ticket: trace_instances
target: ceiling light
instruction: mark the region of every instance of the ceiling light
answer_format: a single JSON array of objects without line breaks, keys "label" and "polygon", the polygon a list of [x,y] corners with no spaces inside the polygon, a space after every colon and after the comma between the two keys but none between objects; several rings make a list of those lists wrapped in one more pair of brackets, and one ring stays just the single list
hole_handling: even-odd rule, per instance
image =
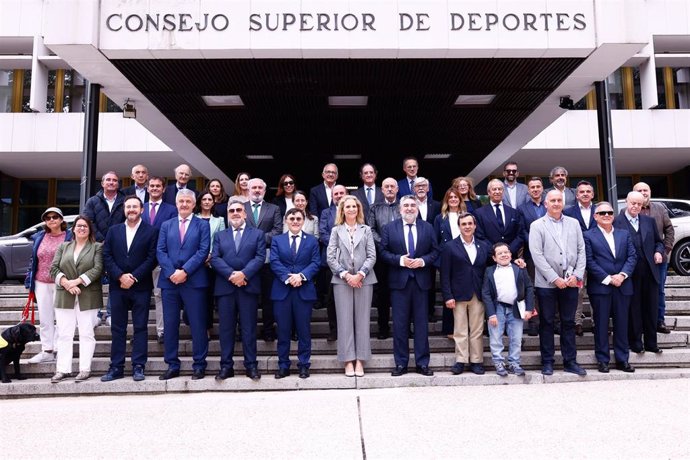
[{"label": "ceiling light", "polygon": [[333,158],[337,160],[353,160],[360,159],[362,158],[361,154],[335,154]]},{"label": "ceiling light", "polygon": [[496,96],[495,94],[487,94],[483,95],[459,95],[455,101],[454,105],[458,106],[467,105],[488,105],[493,101]]},{"label": "ceiling light", "polygon": [[246,158],[250,160],[274,160],[274,157],[271,155],[263,155],[258,154],[254,155],[246,155]]},{"label": "ceiling light", "polygon": [[453,155],[449,153],[434,153],[430,154],[425,154],[423,158],[423,159],[427,160],[442,159],[447,159],[449,158]]},{"label": "ceiling light", "polygon": [[328,96],[329,106],[351,107],[354,106],[366,106],[368,102],[368,96]]},{"label": "ceiling light", "polygon": [[201,96],[206,105],[210,107],[243,107],[244,103],[239,95],[210,95],[206,96]]}]

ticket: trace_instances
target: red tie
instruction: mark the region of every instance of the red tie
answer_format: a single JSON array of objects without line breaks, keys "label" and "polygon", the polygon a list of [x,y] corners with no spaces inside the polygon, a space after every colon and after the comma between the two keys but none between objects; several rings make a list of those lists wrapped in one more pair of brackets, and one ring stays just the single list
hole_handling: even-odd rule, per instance
[{"label": "red tie", "polygon": [[179,231],[180,235],[180,242],[183,243],[185,235],[185,224],[187,220],[186,218],[180,221]]}]

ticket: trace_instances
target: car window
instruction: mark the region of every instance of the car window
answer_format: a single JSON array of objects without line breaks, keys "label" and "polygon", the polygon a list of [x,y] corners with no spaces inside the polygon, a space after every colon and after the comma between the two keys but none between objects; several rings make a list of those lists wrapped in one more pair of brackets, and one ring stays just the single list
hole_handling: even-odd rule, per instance
[{"label": "car window", "polygon": [[671,218],[678,217],[685,217],[690,216],[690,204],[682,201],[668,200],[660,200],[666,206],[669,211],[669,215]]}]

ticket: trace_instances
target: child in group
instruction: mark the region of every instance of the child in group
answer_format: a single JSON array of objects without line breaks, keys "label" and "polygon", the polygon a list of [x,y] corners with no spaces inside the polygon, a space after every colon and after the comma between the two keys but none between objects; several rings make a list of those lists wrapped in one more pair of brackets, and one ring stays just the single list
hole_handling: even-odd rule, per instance
[{"label": "child in group", "polygon": [[[493,245],[492,250],[492,257],[497,265],[486,268],[482,291],[482,298],[488,320],[491,353],[496,372],[499,376],[506,376],[510,373],[520,376],[525,376],[525,371],[520,365],[521,344],[523,332],[523,321],[531,318],[534,307],[534,293],[533,286],[526,269],[517,267],[512,261],[512,256],[509,246],[505,243],[500,242]],[[504,349],[502,338],[505,329],[509,335],[509,344],[508,363],[506,367],[502,353]]]}]

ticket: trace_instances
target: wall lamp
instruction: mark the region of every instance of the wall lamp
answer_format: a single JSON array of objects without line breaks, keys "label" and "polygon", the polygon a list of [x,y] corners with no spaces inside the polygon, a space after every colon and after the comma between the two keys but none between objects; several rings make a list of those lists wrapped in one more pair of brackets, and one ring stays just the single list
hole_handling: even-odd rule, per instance
[{"label": "wall lamp", "polygon": [[128,118],[135,119],[136,117],[136,110],[133,104],[130,100],[129,97],[125,102],[122,109],[123,109],[123,118]]},{"label": "wall lamp", "polygon": [[574,101],[569,97],[571,96],[563,96],[561,97],[560,98],[559,107],[566,110],[573,110],[574,108]]}]

